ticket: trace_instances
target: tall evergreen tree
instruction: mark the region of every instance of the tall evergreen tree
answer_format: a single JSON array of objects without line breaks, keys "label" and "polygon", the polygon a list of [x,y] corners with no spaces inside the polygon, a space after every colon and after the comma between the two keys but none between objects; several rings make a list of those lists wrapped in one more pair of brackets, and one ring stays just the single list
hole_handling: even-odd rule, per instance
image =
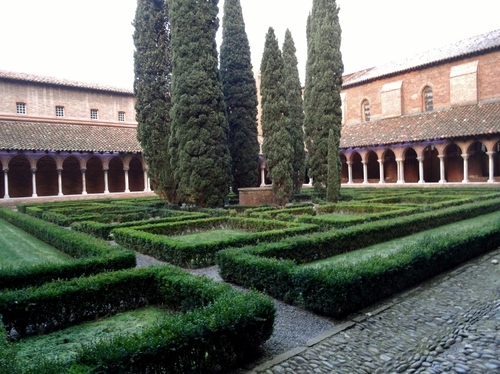
[{"label": "tall evergreen tree", "polygon": [[333,129],[329,129],[328,148],[328,164],[327,162],[328,170],[326,187],[326,197],[327,201],[333,202],[337,202],[339,199],[340,189],[339,182],[340,184],[339,171],[338,173],[339,168],[338,164],[339,160],[338,153],[338,148],[335,147],[335,138]]},{"label": "tall evergreen tree", "polygon": [[138,123],[137,130],[137,137],[143,149],[143,157],[149,167],[148,174],[155,192],[170,202],[176,201],[175,184],[167,150],[167,146],[170,133],[170,119],[169,112],[171,105],[170,97],[171,79],[170,26],[166,4],[164,0],[138,0],[134,23],[135,29],[133,37],[135,46],[134,59],[134,68],[135,76],[134,85],[136,117]]},{"label": "tall evergreen tree", "polygon": [[256,84],[252,69],[250,48],[245,28],[240,0],[224,0],[224,14],[222,24],[222,41],[220,49],[220,68],[224,97],[227,110],[229,129],[229,148],[232,160],[232,184],[233,190],[236,194],[239,188],[257,186],[259,167],[258,157],[260,149],[258,141],[257,118],[257,95]]},{"label": "tall evergreen tree", "polygon": [[286,94],[286,98],[289,110],[288,114],[289,120],[289,131],[291,138],[291,144],[293,151],[293,176],[294,192],[299,193],[304,181],[305,169],[305,159],[304,138],[303,125],[304,119],[302,89],[297,64],[296,49],[291,33],[287,28],[285,35],[283,47],[284,75],[284,83]]},{"label": "tall evergreen tree", "polygon": [[169,14],[171,22],[172,80],[171,137],[169,143],[169,150],[175,178],[178,184],[177,194],[181,202],[192,203],[204,207],[222,207],[228,193],[231,180],[231,160],[228,147],[228,128],[220,76],[218,68],[218,57],[215,38],[218,27],[218,0],[203,1],[191,0],[169,0]]},{"label": "tall evergreen tree", "polygon": [[261,76],[260,92],[262,97],[261,102],[262,107],[261,120],[264,141],[262,146],[269,178],[271,179],[276,201],[280,206],[284,206],[289,200],[293,192],[293,150],[291,144],[288,121],[289,121],[284,80],[284,67],[283,58],[273,28],[269,28],[266,38],[264,50],[260,68]]},{"label": "tall evergreen tree", "polygon": [[[329,130],[333,129],[333,146],[338,150],[339,146],[342,121],[341,101],[340,94],[342,83],[343,64],[340,50],[341,32],[338,15],[338,10],[335,0],[313,0],[312,13],[308,16],[307,31],[308,57],[306,68],[306,80],[304,101],[305,105],[305,119],[304,123],[306,138],[306,144],[309,154],[308,160],[309,176],[313,178],[313,184],[316,190],[323,190],[327,182],[327,172],[328,140]],[[336,172],[339,180],[338,187],[340,191],[340,157],[337,153],[338,160]]]}]

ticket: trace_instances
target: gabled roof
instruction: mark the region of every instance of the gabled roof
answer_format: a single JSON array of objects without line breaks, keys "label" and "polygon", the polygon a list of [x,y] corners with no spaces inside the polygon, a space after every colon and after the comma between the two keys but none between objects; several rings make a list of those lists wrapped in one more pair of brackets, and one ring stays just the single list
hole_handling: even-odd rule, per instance
[{"label": "gabled roof", "polygon": [[14,121],[0,121],[0,149],[18,150],[59,151],[104,152],[123,152],[128,153],[143,152],[136,136],[138,130],[134,127],[120,127],[55,123],[22,122]]},{"label": "gabled roof", "polygon": [[30,74],[0,70],[0,79],[4,79],[22,81],[34,83],[45,84],[75,88],[94,90],[132,95],[134,94],[133,90],[97,84],[98,83],[89,83],[69,80],[52,77],[42,76]]},{"label": "gabled roof", "polygon": [[375,146],[383,144],[392,144],[408,142],[417,142],[436,139],[449,139],[482,135],[500,134],[500,102],[488,103],[451,108],[445,110],[404,116],[363,123],[346,125],[342,129],[340,143],[340,149]]},{"label": "gabled roof", "polygon": [[343,89],[344,88],[384,77],[402,73],[411,70],[449,61],[458,58],[465,58],[466,56],[473,55],[480,53],[485,53],[496,49],[500,49],[500,29],[493,31],[456,42],[452,44],[420,53],[408,58],[388,63],[384,65],[363,70],[362,71],[344,75]]}]

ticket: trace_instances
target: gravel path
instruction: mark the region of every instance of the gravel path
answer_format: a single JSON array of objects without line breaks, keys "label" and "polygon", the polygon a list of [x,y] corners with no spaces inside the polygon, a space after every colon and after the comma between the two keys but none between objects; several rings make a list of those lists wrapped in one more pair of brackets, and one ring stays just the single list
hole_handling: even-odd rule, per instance
[{"label": "gravel path", "polygon": [[[329,319],[290,305],[284,303],[275,299],[275,304],[277,313],[273,335],[262,347],[262,355],[257,362],[251,363],[251,367],[275,357],[296,347],[304,345],[310,339],[330,330],[335,327],[334,321]],[[185,270],[195,275],[204,276],[219,282],[223,282],[218,272],[218,266],[198,269],[187,269]],[[155,264],[166,264],[152,257],[137,253],[137,267],[143,267]],[[243,290],[239,287],[235,286],[233,287]],[[245,372],[245,369],[240,370]]]}]

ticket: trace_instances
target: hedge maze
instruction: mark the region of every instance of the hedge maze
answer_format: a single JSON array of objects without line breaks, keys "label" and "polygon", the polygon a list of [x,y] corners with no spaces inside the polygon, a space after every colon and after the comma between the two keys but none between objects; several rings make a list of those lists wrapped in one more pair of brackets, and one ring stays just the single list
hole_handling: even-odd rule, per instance
[{"label": "hedge maze", "polygon": [[[244,207],[233,204],[223,209],[200,209],[190,206],[169,205],[155,198],[91,200],[40,204],[20,204],[17,212],[0,208],[0,217],[74,258],[63,264],[40,264],[18,268],[0,268],[0,348],[0,366],[10,373],[219,372],[236,367],[249,358],[272,333],[276,309],[270,296],[315,312],[336,318],[342,318],[500,245],[500,191],[485,188],[366,189],[343,189],[339,204],[329,204],[307,190],[293,198],[294,202],[284,209],[269,206]],[[155,316],[154,322],[145,322],[132,333],[113,333],[106,337],[82,342],[72,354],[62,354],[65,344],[54,345],[50,355],[38,353],[34,341],[58,332],[72,331],[75,327],[142,310]],[[241,293],[226,285],[189,274],[182,269],[209,266],[217,264],[223,280],[256,291]],[[147,254],[172,265],[136,269],[136,252]],[[48,341],[39,344],[52,347]]]}]

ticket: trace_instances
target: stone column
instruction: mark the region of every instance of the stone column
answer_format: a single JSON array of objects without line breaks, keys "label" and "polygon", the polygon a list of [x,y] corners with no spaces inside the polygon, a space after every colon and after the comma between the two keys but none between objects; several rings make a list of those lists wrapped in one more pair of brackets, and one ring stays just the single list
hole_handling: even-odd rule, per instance
[{"label": "stone column", "polygon": [[38,195],[37,196],[36,179],[36,174],[37,168],[31,168],[32,176],[32,197],[37,197]]},{"label": "stone column", "polygon": [[9,194],[9,190],[8,175],[9,170],[8,168],[4,168],[3,170],[4,174],[4,192],[5,190],[4,198],[6,199],[10,198]]},{"label": "stone column", "polygon": [[384,159],[379,159],[377,160],[379,163],[379,169],[380,179],[379,183],[381,184],[385,183],[384,166]]},{"label": "stone column", "polygon": [[352,175],[352,161],[346,161],[346,163],[348,167],[348,184],[353,184]]},{"label": "stone column", "polygon": [[494,160],[493,156],[495,155],[495,152],[490,152],[486,152],[487,156],[488,154],[489,162],[489,178],[487,182],[489,183],[493,183],[494,181]]},{"label": "stone column", "polygon": [[424,157],[417,157],[417,159],[419,162],[419,179],[418,183],[420,184],[424,184],[425,183],[424,176],[424,169],[423,165]]},{"label": "stone column", "polygon": [[265,179],[265,169],[263,166],[260,170],[261,174],[261,183],[260,187],[264,187],[266,186]]},{"label": "stone column", "polygon": [[445,174],[444,155],[438,155],[438,157],[440,161],[440,178],[439,183],[446,183]]},{"label": "stone column", "polygon": [[464,160],[463,171],[463,178],[462,183],[469,183],[468,174],[468,160],[469,154],[463,154],[461,155]]},{"label": "stone column", "polygon": [[63,196],[62,189],[62,169],[57,169],[58,177],[58,196]]},{"label": "stone column", "polygon": [[402,184],[405,183],[404,178],[404,160],[402,159],[396,159],[397,165],[397,182],[398,184]]},{"label": "stone column", "polygon": [[107,194],[109,193],[108,180],[108,168],[104,168],[103,170],[104,174],[104,180],[105,188],[104,193]]},{"label": "stone column", "polygon": [[361,161],[363,166],[363,184],[368,184],[367,166],[367,161],[363,161],[365,160]]},{"label": "stone column", "polygon": [[144,192],[148,192],[150,191],[149,186],[148,179],[148,175],[147,170],[144,170]]},{"label": "stone column", "polygon": [[129,175],[128,173],[129,169],[128,167],[124,167],[124,171],[125,183],[125,193],[129,193],[130,192],[129,185]]},{"label": "stone column", "polygon": [[82,178],[82,195],[86,195],[87,194],[86,187],[86,168],[81,168]]}]

